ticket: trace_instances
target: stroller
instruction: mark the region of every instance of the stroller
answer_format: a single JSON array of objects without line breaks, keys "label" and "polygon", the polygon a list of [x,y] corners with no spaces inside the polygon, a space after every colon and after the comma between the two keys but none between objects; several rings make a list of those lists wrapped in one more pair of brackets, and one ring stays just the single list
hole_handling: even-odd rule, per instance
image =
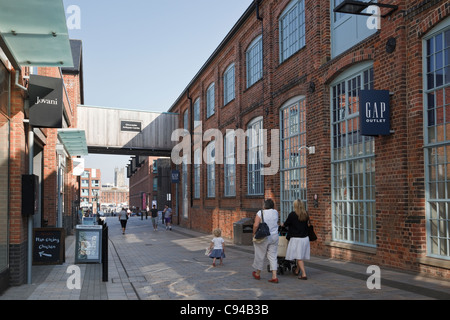
[{"label": "stroller", "polygon": [[[288,241],[286,238],[287,232],[287,228],[281,227],[280,225],[279,230],[279,238],[277,258],[277,274],[279,275],[283,275],[288,271],[292,271],[294,274],[297,267],[297,265],[296,260],[290,261],[285,259],[287,247],[288,245]],[[268,265],[267,268],[268,272],[270,272],[270,265]]]}]

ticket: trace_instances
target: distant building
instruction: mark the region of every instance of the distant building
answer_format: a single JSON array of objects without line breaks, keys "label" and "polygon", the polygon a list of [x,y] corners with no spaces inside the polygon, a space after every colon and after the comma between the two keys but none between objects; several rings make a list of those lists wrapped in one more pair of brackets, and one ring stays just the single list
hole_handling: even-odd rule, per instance
[{"label": "distant building", "polygon": [[[171,188],[170,171],[171,173],[171,162],[169,158],[145,157],[137,157],[132,160],[131,166],[128,169],[128,176],[130,180],[129,194],[130,200],[130,206],[140,210],[148,205],[150,209],[155,202],[158,210],[163,210],[164,206],[167,202],[167,196],[170,192]],[[171,202],[175,203],[174,198]]]},{"label": "distant building", "polygon": [[102,208],[102,210],[106,210],[110,209],[110,210],[114,211],[114,209],[122,204],[129,204],[129,191],[128,187],[102,186],[100,194],[100,201]]},{"label": "distant building", "polygon": [[114,186],[117,187],[127,187],[125,172],[125,169],[123,168],[115,168],[114,173]]},{"label": "distant building", "polygon": [[87,208],[91,209],[95,214],[97,211],[97,204],[99,203],[101,195],[101,169],[96,169],[86,168],[83,173],[81,177],[80,188],[80,208]]}]

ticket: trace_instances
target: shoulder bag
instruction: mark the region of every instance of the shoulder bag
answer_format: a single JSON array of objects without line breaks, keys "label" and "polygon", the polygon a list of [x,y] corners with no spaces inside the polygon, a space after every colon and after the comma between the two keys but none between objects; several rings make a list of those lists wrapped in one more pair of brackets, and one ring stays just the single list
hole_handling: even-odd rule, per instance
[{"label": "shoulder bag", "polygon": [[261,210],[261,218],[262,220],[260,224],[259,225],[254,237],[256,240],[260,240],[264,239],[271,234],[268,226],[267,223],[264,222],[264,215],[263,211],[265,210]]},{"label": "shoulder bag", "polygon": [[310,222],[309,220],[308,223],[308,233],[309,241],[312,242],[316,241],[317,239],[317,235],[315,234],[314,227]]}]

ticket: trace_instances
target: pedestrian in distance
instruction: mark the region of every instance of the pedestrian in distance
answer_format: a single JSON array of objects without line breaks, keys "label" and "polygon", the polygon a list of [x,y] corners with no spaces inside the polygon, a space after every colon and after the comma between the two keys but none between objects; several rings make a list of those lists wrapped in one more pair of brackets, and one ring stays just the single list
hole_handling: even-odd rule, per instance
[{"label": "pedestrian in distance", "polygon": [[270,270],[272,273],[272,277],[268,282],[274,283],[278,283],[279,281],[277,277],[277,257],[279,237],[278,230],[278,222],[279,216],[278,211],[274,209],[274,202],[270,199],[264,200],[264,209],[259,211],[257,213],[253,227],[253,234],[254,236],[262,220],[262,215],[263,213],[264,222],[268,225],[270,232],[270,236],[266,237],[263,242],[254,242],[254,261],[252,267],[257,270],[252,272],[253,277],[257,280],[260,280],[261,273],[266,255],[270,264]]},{"label": "pedestrian in distance", "polygon": [[153,205],[152,209],[151,210],[151,218],[154,231],[157,231],[157,225],[158,211],[156,207],[156,205]]},{"label": "pedestrian in distance", "polygon": [[289,261],[296,260],[297,264],[296,274],[300,280],[307,280],[306,269],[305,271],[304,260],[310,260],[310,244],[308,232],[308,226],[310,218],[308,213],[305,208],[304,202],[300,200],[295,200],[293,205],[295,209],[289,215],[283,226],[288,228],[288,232],[286,237],[289,241],[286,253],[285,259]]},{"label": "pedestrian in distance", "polygon": [[168,206],[170,205],[166,204],[163,213],[166,226],[166,230],[172,230],[172,209]]},{"label": "pedestrian in distance", "polygon": [[126,209],[124,208],[123,207],[118,216],[118,218],[121,224],[122,229],[122,233],[125,234],[127,222],[128,221],[129,215]]},{"label": "pedestrian in distance", "polygon": [[223,238],[221,236],[221,229],[215,229],[213,232],[214,237],[211,242],[210,246],[211,252],[209,256],[209,257],[213,259],[212,267],[216,267],[216,259],[220,259],[220,265],[223,265],[223,258],[225,258],[225,242]]}]

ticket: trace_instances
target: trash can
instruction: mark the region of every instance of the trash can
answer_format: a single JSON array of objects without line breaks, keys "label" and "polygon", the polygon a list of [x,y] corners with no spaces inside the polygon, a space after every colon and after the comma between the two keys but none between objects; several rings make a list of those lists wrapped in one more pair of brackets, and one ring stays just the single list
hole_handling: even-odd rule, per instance
[{"label": "trash can", "polygon": [[233,224],[234,238],[234,244],[241,245],[251,245],[252,243],[253,229],[253,220],[249,218],[245,218],[239,221],[238,221]]}]

